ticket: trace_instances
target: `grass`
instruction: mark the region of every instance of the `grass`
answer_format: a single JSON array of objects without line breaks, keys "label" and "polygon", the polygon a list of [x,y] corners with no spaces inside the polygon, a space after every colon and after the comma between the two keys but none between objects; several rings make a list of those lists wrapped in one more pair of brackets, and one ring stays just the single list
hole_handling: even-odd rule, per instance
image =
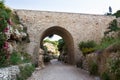
[{"label": "grass", "polygon": [[21,57],[20,53],[16,52],[13,52],[10,58],[10,64],[15,65],[22,63]]},{"label": "grass", "polygon": [[17,76],[17,80],[25,80],[33,74],[31,73],[35,70],[35,66],[33,65],[26,65],[23,67],[22,65],[20,68],[20,75]]},{"label": "grass", "polygon": [[100,44],[99,44],[95,47],[97,51],[98,50],[103,50],[110,46],[111,45],[115,44],[116,42],[116,44],[119,43],[120,43],[120,39],[119,38],[115,38],[107,37],[108,38],[103,38]]}]

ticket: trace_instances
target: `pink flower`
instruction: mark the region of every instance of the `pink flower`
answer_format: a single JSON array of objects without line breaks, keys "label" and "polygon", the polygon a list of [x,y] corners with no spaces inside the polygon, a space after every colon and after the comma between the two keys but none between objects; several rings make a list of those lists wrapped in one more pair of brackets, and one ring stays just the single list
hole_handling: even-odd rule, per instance
[{"label": "pink flower", "polygon": [[3,49],[7,50],[9,47],[9,43],[7,42],[5,42],[3,48]]},{"label": "pink flower", "polygon": [[4,30],[4,34],[5,33],[9,31],[9,28],[7,26]]},{"label": "pink flower", "polygon": [[9,25],[12,25],[13,24],[11,20],[12,19],[8,19],[7,21]]}]

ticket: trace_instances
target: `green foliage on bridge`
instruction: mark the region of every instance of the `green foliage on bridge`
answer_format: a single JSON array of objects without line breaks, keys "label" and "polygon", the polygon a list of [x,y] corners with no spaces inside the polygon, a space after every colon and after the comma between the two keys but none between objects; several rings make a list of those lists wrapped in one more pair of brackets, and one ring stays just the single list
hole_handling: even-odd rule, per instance
[{"label": "green foliage on bridge", "polygon": [[120,10],[117,11],[117,12],[112,15],[116,16],[116,18],[120,17]]}]

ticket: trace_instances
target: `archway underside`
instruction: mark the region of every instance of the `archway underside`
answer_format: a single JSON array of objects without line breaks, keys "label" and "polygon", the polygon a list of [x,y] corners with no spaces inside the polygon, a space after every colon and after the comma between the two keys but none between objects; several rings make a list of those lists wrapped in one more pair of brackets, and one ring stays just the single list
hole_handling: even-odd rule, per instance
[{"label": "archway underside", "polygon": [[47,28],[49,29],[45,30],[41,37],[40,44],[41,48],[43,46],[42,43],[43,39],[48,36],[54,34],[56,34],[60,36],[64,39],[67,49],[68,59],[68,63],[70,64],[74,64],[75,63],[74,54],[74,46],[73,39],[71,35],[68,31],[63,28],[56,26],[55,27]]}]

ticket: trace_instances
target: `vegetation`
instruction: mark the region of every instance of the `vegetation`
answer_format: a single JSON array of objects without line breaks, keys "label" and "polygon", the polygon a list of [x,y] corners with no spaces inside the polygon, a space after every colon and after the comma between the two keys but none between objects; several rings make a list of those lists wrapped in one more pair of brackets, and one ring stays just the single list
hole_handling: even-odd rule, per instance
[{"label": "vegetation", "polygon": [[[58,57],[58,53],[59,55],[57,44],[58,46],[58,41],[51,41],[48,39],[46,39],[42,42],[45,42],[42,44],[48,43],[48,44],[44,46],[44,52],[45,50],[44,58],[44,62],[48,62],[52,59],[54,59]],[[51,48],[52,46],[52,50]]]},{"label": "vegetation", "polygon": [[110,80],[110,78],[107,72],[103,72],[101,77],[102,79],[103,80]]},{"label": "vegetation", "polygon": [[96,47],[96,50],[103,50],[110,46],[111,45],[115,43],[116,43],[116,44],[120,42],[119,38],[106,37],[104,37],[100,43],[100,45],[99,43]]},{"label": "vegetation", "polygon": [[115,53],[118,55],[116,56],[115,56],[109,59],[108,64],[109,68],[109,72],[115,76],[115,80],[119,80],[120,78],[120,52]]},{"label": "vegetation", "polygon": [[[119,35],[118,33],[118,37],[114,38],[110,36],[108,37],[106,37],[106,35],[110,33],[111,32],[116,32],[120,31],[120,29],[117,25],[117,20],[116,19],[114,20],[110,23],[108,29],[110,30],[108,31],[107,31],[104,33],[105,35],[105,37],[104,37],[99,45],[97,45],[96,49],[99,50],[100,49],[101,50],[106,48],[111,45],[115,43],[119,43],[120,42],[119,38],[120,40]],[[120,10],[117,11],[117,12],[113,14],[114,16],[119,17],[120,17]]]},{"label": "vegetation", "polygon": [[[108,37],[104,37],[100,43],[100,44],[96,46],[96,50],[102,50],[115,43],[119,43],[120,42],[119,38],[120,40],[119,36],[120,32],[118,35],[118,37],[114,38],[110,36]],[[108,29],[110,30],[104,33],[105,35],[105,36],[111,32],[113,31],[116,32],[120,31],[120,29],[117,25],[117,21],[115,20],[113,20],[109,25]],[[114,15],[117,15],[115,16],[120,15],[120,12],[119,14],[120,11],[117,11]]]},{"label": "vegetation", "polygon": [[45,45],[44,48],[44,58],[43,56],[44,62],[50,62],[51,59],[49,54],[48,53],[47,47]]},{"label": "vegetation", "polygon": [[85,56],[90,53],[94,51],[95,51],[96,43],[93,41],[89,41],[83,42],[84,41],[80,42],[79,47],[81,51],[82,51],[84,56]]},{"label": "vegetation", "polygon": [[0,54],[0,67],[6,66],[5,65],[6,60],[7,62],[6,57],[6,55],[5,54],[1,49]]},{"label": "vegetation", "polygon": [[[4,0],[3,0],[1,1],[0,2],[0,67],[8,66],[11,65],[15,65],[25,62],[29,62],[31,61],[31,57],[26,53],[22,53],[19,51],[13,51],[13,54],[10,50],[9,39],[11,39],[7,37],[12,35],[11,34],[13,35],[11,29],[13,29],[13,32],[15,28],[16,30],[18,26],[16,25],[20,24],[18,16],[10,9],[4,5]],[[11,35],[8,35],[9,34]]]},{"label": "vegetation", "polygon": [[65,43],[63,39],[59,39],[58,42],[58,49],[59,51],[63,50],[63,49],[65,45]]},{"label": "vegetation", "polygon": [[[46,43],[50,43],[54,45],[55,46],[55,50],[56,50],[52,55],[51,53],[53,52],[48,51],[47,47],[45,45],[44,48],[45,53],[44,56],[44,62],[48,62],[52,59],[57,59],[58,57],[58,60],[64,60],[63,57],[64,59],[66,54],[67,56],[66,52],[66,48],[65,43],[63,39],[59,39],[58,41],[51,41],[48,39],[47,39],[42,42]],[[60,51],[60,56],[59,54]],[[54,50],[53,49],[53,51],[54,51]]]},{"label": "vegetation", "polygon": [[20,53],[16,52],[13,52],[10,58],[10,64],[16,65],[21,63],[22,62]]},{"label": "vegetation", "polygon": [[[23,53],[22,51],[22,53],[14,51],[10,56],[8,59],[4,58],[3,57],[3,61],[0,61],[0,67],[5,67],[11,65],[18,65],[23,63],[27,63],[31,62],[32,58],[28,53]],[[1,54],[2,54],[2,53],[1,52]],[[3,62],[4,62],[4,63],[3,64]]]},{"label": "vegetation", "polygon": [[112,7],[110,11],[110,6],[109,8],[109,12],[105,13],[107,14],[105,15],[116,16],[116,18],[120,17],[120,10],[119,10],[116,12],[112,14]]},{"label": "vegetation", "polygon": [[31,62],[32,57],[27,53],[23,53],[22,51],[22,53],[14,51],[11,56],[9,62],[10,60],[10,64],[13,65],[18,65],[18,64]]},{"label": "vegetation", "polygon": [[116,16],[116,18],[120,17],[120,10],[117,11],[117,12],[112,15],[115,16]]},{"label": "vegetation", "polygon": [[27,63],[32,62],[32,56],[27,53],[23,52],[19,53],[21,54],[21,59],[23,63]]},{"label": "vegetation", "polygon": [[50,41],[49,39],[45,39],[43,42],[43,44],[47,42],[52,44],[56,46],[58,45],[58,41]]},{"label": "vegetation", "polygon": [[98,73],[98,67],[97,63],[93,62],[89,65],[90,70],[89,68],[89,71],[91,75],[97,75]]},{"label": "vegetation", "polygon": [[33,74],[31,73],[35,70],[35,66],[33,65],[26,65],[23,67],[22,65],[20,68],[20,75],[17,76],[17,80],[25,80]]},{"label": "vegetation", "polygon": [[11,25],[10,21],[11,11],[9,8],[5,7],[4,2],[3,0],[1,1],[0,2],[0,66],[4,66],[3,65],[7,60],[7,59],[9,56],[7,52],[5,52],[7,51],[3,49],[7,49],[7,45],[5,44],[6,42],[7,36],[6,38],[5,32],[7,28],[7,24],[10,24]]},{"label": "vegetation", "polygon": [[[120,32],[120,28],[118,28],[117,23],[116,19],[115,21],[114,19],[110,24],[109,29],[110,30],[106,32],[105,31],[105,37],[103,38],[99,44],[97,44],[94,42],[87,41],[85,42],[80,42],[79,47],[80,49],[83,53],[83,55],[86,55],[94,51],[100,51],[104,52],[100,55],[102,56],[97,57],[99,56],[96,56],[97,60],[96,62],[99,62],[101,63],[101,65],[104,65],[105,70],[104,68],[102,73],[102,70],[101,73],[100,71],[102,80],[120,80],[120,38],[119,34],[120,36],[119,30]],[[88,64],[89,68],[89,70],[90,74],[95,75],[99,74],[98,71],[99,68],[97,67],[102,67],[100,66],[96,63],[94,62],[94,58],[91,63],[89,60],[88,60],[90,64]],[[114,32],[118,32],[116,37],[108,36],[106,36],[108,34],[113,31]],[[93,53],[93,56],[92,54],[86,57],[90,57],[93,58],[95,57]],[[98,60],[100,60],[102,59],[104,60],[100,62],[101,61]],[[79,62],[80,66],[82,65]],[[106,65],[108,66],[105,66]]]},{"label": "vegetation", "polygon": [[115,18],[109,25],[108,29],[110,29],[104,33],[105,35],[110,33],[108,32],[116,31],[120,30],[120,29],[117,25],[117,20]]}]

